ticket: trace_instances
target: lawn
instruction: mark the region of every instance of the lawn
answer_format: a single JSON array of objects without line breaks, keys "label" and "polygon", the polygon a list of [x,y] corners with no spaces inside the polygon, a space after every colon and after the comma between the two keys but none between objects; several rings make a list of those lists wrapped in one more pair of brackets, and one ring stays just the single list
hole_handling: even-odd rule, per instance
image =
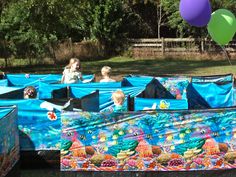
[{"label": "lawn", "polygon": [[[109,59],[96,61],[82,61],[83,74],[92,74],[92,73],[96,74],[98,81],[100,78],[100,71],[103,65],[107,65],[112,67],[112,75],[116,80],[120,80],[124,76],[128,74],[153,75],[153,76],[162,75],[173,75],[171,74],[178,75],[216,75],[230,73],[236,74],[236,61],[232,61],[233,66],[230,66],[227,60],[213,61],[208,60],[202,61],[180,60],[168,59],[164,60],[150,59],[136,59],[124,57],[114,57]],[[9,73],[62,73],[64,65],[35,65],[33,66],[16,66],[3,69],[2,70]]]}]

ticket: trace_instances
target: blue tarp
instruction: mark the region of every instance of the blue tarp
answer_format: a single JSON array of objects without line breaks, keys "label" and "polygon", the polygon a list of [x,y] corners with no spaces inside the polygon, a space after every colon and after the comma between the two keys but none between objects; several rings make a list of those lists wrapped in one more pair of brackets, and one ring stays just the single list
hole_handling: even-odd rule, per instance
[{"label": "blue tarp", "polygon": [[4,79],[0,80],[0,86],[8,86],[8,80],[7,79]]},{"label": "blue tarp", "polygon": [[113,92],[117,90],[117,89],[121,89],[125,94],[126,96],[130,95],[131,96],[135,96],[142,92],[144,89],[144,87],[123,87],[121,86],[121,82],[107,83],[98,83],[78,84],[68,84],[70,85],[64,84],[50,84],[42,83],[41,81],[39,88],[39,98],[42,99],[48,98],[52,98],[52,91],[55,90],[68,87],[70,89],[70,93],[69,97],[74,98],[80,98],[86,95],[88,95],[96,91],[97,90],[99,90],[99,104],[100,110],[102,110],[108,107],[113,105],[113,102],[111,98]]},{"label": "blue tarp", "polygon": [[215,77],[197,77],[197,79],[193,78],[191,84],[189,84],[187,91],[189,106],[190,109],[197,109],[201,108],[204,109],[209,108],[213,108],[230,107],[234,105],[234,101],[233,82],[232,77],[231,75],[221,76]]},{"label": "blue tarp", "polygon": [[144,87],[153,80],[153,77],[149,76],[134,76],[133,75],[123,78],[122,83],[123,86],[131,86],[140,87],[138,86]]},{"label": "blue tarp", "polygon": [[156,89],[156,98],[166,98],[171,99],[169,98],[175,99],[173,98],[180,99],[186,99],[186,90],[188,86],[190,81],[190,77],[184,77],[180,76],[172,77],[160,77],[142,76],[131,76],[123,78],[122,85],[125,86],[139,86],[146,87],[150,85],[150,84],[154,84]]},{"label": "blue tarp", "polygon": [[212,108],[228,107],[233,106],[233,90],[232,88],[233,84],[231,83],[226,84],[222,85],[219,85],[215,83],[203,83],[205,84],[192,83],[193,86],[198,92],[207,102],[210,106]]},{"label": "blue tarp", "polygon": [[0,85],[0,99],[23,99],[24,97],[24,88],[22,87],[1,87]]},{"label": "blue tarp", "polygon": [[180,76],[168,77],[161,77],[139,76],[129,76],[125,78],[122,83],[124,85],[128,85],[132,86],[134,85],[138,86],[143,85],[141,86],[146,86],[146,90],[140,95],[137,97],[146,98],[173,99],[184,100],[188,100],[190,109],[202,109],[213,108],[230,107],[235,105],[235,101],[233,87],[233,77],[231,73],[227,75],[209,76],[204,76],[184,77]]},{"label": "blue tarp", "polygon": [[[114,105],[113,101],[111,97],[113,92],[117,90],[118,89],[122,90],[125,94],[127,98],[128,95],[133,96],[135,96],[141,93],[144,89],[143,87],[115,87],[120,85],[115,83],[114,83],[113,88],[111,87],[106,88],[105,85],[109,85],[107,84],[103,84],[99,85],[101,86],[100,88],[98,83],[96,86],[97,87],[90,87],[89,85],[91,84],[85,86],[88,86],[87,88],[83,88],[71,87],[72,91],[73,89],[73,94],[76,95],[80,96],[83,95],[99,90],[99,103],[100,111],[102,111],[107,108]],[[110,85],[112,85],[111,83]]]},{"label": "blue tarp", "polygon": [[60,127],[61,129],[60,120],[60,107],[49,103],[45,101],[37,100],[0,100],[0,106],[7,105],[17,105],[18,109],[18,127],[20,131],[20,146],[21,150],[42,150],[59,149],[60,145],[60,141],[58,141],[60,138]]},{"label": "blue tarp", "polygon": [[197,82],[202,82],[200,83],[205,82],[233,82],[233,76],[232,74],[228,74],[226,75],[222,75],[206,76],[194,76],[191,78],[192,82],[196,83]]},{"label": "blue tarp", "polygon": [[140,76],[130,76],[123,79],[122,85],[127,86],[125,85],[134,86],[141,86],[146,87],[144,91],[136,97],[134,97],[134,110],[153,109],[188,109],[188,105],[186,91],[190,81],[190,77],[183,77],[179,76],[173,77],[160,77]]},{"label": "blue tarp", "polygon": [[[7,84],[10,86],[25,86],[30,84],[31,85],[35,85],[40,80],[44,80],[42,79],[47,78],[51,76],[50,74],[45,75],[41,75],[31,74],[30,75],[24,74],[7,74],[6,76],[6,80],[7,79],[9,83]],[[58,79],[60,78],[58,74],[57,80]]]},{"label": "blue tarp", "polygon": [[0,86],[0,95],[8,93],[14,91],[23,89],[23,87],[6,87]]},{"label": "blue tarp", "polygon": [[[61,74],[45,74],[47,75],[39,74],[8,74],[4,77],[6,78],[8,82],[8,86],[33,86],[38,87],[39,82],[52,83],[60,83],[62,76]],[[84,78],[85,82],[92,82],[94,79],[94,75],[83,75],[83,80]]]},{"label": "blue tarp", "polygon": [[164,109],[173,110],[177,110],[188,109],[188,104],[187,100],[183,100],[165,99],[151,99],[139,98],[135,97],[134,100],[134,109],[135,111],[144,110],[159,110]]},{"label": "blue tarp", "polygon": [[121,87],[121,83],[120,82],[112,83],[96,83],[78,84],[49,84],[42,82],[40,82],[39,85],[39,98],[41,99],[52,98],[52,93],[54,90],[58,90],[64,88],[70,88],[71,90],[72,98],[77,97],[77,98],[81,98],[82,96],[87,95],[94,91],[98,90],[101,88],[119,88]]},{"label": "blue tarp", "polygon": [[234,90],[234,106],[236,106],[236,88],[232,89]]},{"label": "blue tarp", "polygon": [[15,106],[9,106],[7,107],[0,107],[0,177],[3,177],[7,175],[9,171],[13,168],[18,161],[19,159],[19,134],[17,124],[17,110]]},{"label": "blue tarp", "polygon": [[47,99],[52,98],[52,92],[55,90],[63,89],[64,87],[66,90],[67,86],[68,85],[62,84],[50,84],[52,85],[42,82],[40,82],[39,85],[39,89],[38,89],[39,91],[38,96],[39,94],[39,99]]},{"label": "blue tarp", "polygon": [[[120,82],[112,83],[100,83],[78,84],[51,84],[43,82],[37,80],[35,75],[35,79],[40,83],[39,90],[39,95],[43,98],[52,98],[52,91],[69,87],[70,91],[68,96],[73,98],[75,97],[79,98],[86,97],[85,106],[91,105],[90,102],[92,103],[96,97],[88,97],[97,90],[99,90],[99,110],[103,111],[114,104],[111,98],[113,92],[119,89],[123,90],[126,96],[129,95],[135,99],[135,110],[141,110],[146,107],[151,108],[156,101],[157,105],[157,108],[161,107],[165,108],[169,106],[170,109],[186,109],[185,89],[189,79],[181,78],[177,79],[174,77],[169,78],[159,77],[155,78],[151,77],[141,77],[132,78],[136,86],[124,86],[124,84]],[[60,106],[54,105],[55,109],[50,110],[42,106],[43,100],[31,99],[33,100],[0,100],[0,105],[17,105],[19,108],[19,128],[21,131],[21,150],[39,150],[58,149],[60,143],[58,143],[58,133],[60,130]],[[218,107],[232,106],[233,104],[234,90],[233,92],[232,82],[227,81],[225,82],[221,82],[217,81],[212,83],[206,82],[197,82],[188,85],[193,86],[195,90],[188,90],[191,97],[187,97],[191,100],[199,101],[192,98],[202,98],[202,99],[206,105],[199,108]],[[163,87],[165,87],[167,91],[175,97],[179,94],[181,95],[181,99],[175,99],[171,100],[165,99],[153,99],[137,98],[138,95],[145,90],[146,84],[149,84],[153,79],[161,83]],[[8,92],[9,91],[6,86],[4,91]],[[137,79],[141,78],[142,82]],[[196,97],[192,96],[196,93]],[[127,100],[126,98],[125,104],[127,104]],[[12,87],[10,90],[16,88]],[[49,78],[46,75],[45,78]],[[174,83],[177,83],[177,87]],[[97,100],[95,104],[98,104]],[[20,87],[16,89],[21,89]]]}]

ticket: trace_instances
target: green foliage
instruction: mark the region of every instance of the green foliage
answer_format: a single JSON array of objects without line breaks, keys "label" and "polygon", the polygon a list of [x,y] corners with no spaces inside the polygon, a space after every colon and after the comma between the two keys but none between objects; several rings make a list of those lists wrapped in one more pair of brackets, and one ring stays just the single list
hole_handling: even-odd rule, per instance
[{"label": "green foliage", "polygon": [[[48,54],[53,49],[55,44],[65,39],[70,38],[74,41],[81,41],[85,39],[98,41],[109,50],[114,49],[119,49],[122,45],[125,38],[130,37],[157,37],[157,26],[163,26],[167,29],[173,29],[174,33],[176,30],[176,37],[186,37],[190,36],[197,37],[206,37],[208,34],[206,28],[197,28],[189,26],[180,16],[179,9],[179,0],[92,0],[0,0],[0,49],[3,49],[11,54],[20,57],[41,57]],[[213,11],[220,8],[230,9],[235,15],[236,11],[236,5],[235,0],[211,0]],[[144,8],[152,9],[152,13],[145,13]],[[143,14],[138,12],[143,11]],[[160,32],[166,32],[162,30]]]},{"label": "green foliage", "polygon": [[92,39],[96,39],[106,46],[109,46],[118,39],[122,39],[124,37],[124,33],[121,32],[120,29],[122,25],[124,13],[124,9],[122,3],[122,1],[112,0],[100,0],[98,4],[95,6],[94,13],[92,16],[93,18],[93,22],[91,30],[91,35]]},{"label": "green foliage", "polygon": [[[167,23],[165,24],[166,26],[171,28],[176,29],[177,35],[175,36],[180,37],[186,37],[190,36],[195,37],[207,37],[208,35],[206,28],[201,28],[193,27],[188,24],[184,21],[180,15],[179,8],[179,0],[161,0],[159,1],[159,5],[161,4],[166,15],[165,16]],[[234,14],[236,11],[236,5],[234,1],[235,0],[213,0],[212,2],[211,0],[212,10],[213,12],[218,9],[223,8],[225,8],[232,11]]]},{"label": "green foliage", "polygon": [[49,0],[45,1],[37,0],[31,0],[27,1],[21,0],[9,4],[3,11],[1,15],[0,29],[2,36],[2,38],[8,41],[8,47],[13,54],[19,56],[35,57],[43,55],[49,51],[49,47],[52,47],[54,43],[71,36],[70,32],[76,31],[77,38],[82,39],[83,37],[83,28],[77,24],[79,24],[77,20],[78,16],[80,16],[79,11],[80,11],[79,4],[75,5],[73,1],[65,0],[62,1],[58,0]]}]

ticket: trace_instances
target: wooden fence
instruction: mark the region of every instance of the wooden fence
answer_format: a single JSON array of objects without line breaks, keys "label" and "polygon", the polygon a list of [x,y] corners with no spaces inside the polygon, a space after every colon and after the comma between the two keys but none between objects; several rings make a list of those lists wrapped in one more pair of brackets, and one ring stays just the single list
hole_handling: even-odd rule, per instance
[{"label": "wooden fence", "polygon": [[231,41],[228,45],[224,46],[224,49],[213,41],[208,39],[204,39],[184,38],[165,38],[157,39],[151,38],[153,39],[129,39],[129,44],[130,44],[133,57],[154,57],[166,55],[170,55],[177,54],[175,55],[196,54],[220,54],[218,53],[226,54],[229,56],[235,56],[236,54],[236,41]]}]

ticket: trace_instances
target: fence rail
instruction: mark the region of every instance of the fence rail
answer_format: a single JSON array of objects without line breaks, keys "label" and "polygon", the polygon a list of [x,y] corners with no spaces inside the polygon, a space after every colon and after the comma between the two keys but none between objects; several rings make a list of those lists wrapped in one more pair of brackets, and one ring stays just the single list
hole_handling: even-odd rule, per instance
[{"label": "fence rail", "polygon": [[153,39],[155,38],[149,39],[146,38],[142,39],[131,39],[130,38],[129,43],[133,52],[135,58],[135,54],[140,55],[143,57],[142,54],[145,55],[149,56],[150,55],[154,55],[153,57],[155,57],[155,55],[161,55],[174,53],[177,54],[189,54],[194,53],[198,54],[207,53],[215,54],[224,53],[223,49],[224,50],[225,50],[228,55],[228,56],[235,55],[236,55],[236,40],[231,42],[227,45],[222,48],[221,46],[217,45],[214,41],[207,39],[184,38],[169,38]]}]

